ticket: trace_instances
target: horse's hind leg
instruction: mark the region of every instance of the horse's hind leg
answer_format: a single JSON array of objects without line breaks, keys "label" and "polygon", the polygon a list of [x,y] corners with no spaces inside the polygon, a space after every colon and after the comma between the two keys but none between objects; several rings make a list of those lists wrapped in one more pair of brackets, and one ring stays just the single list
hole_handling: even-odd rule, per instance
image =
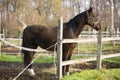
[{"label": "horse's hind leg", "polygon": [[[25,67],[28,67],[28,72],[30,75],[35,75],[35,73],[33,69],[32,68],[32,63],[31,62],[35,53],[33,52],[28,51],[24,51],[24,63]],[[28,65],[29,65],[30,66],[28,66]]]}]

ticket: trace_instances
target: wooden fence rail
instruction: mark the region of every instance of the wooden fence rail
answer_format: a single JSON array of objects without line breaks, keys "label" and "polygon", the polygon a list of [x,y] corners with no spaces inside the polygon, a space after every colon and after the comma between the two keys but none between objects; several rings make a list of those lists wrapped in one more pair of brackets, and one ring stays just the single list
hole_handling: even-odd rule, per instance
[{"label": "wooden fence rail", "polygon": [[[90,41],[91,42],[97,42],[97,38],[91,39],[93,38],[89,39],[63,39],[62,43],[86,43]],[[114,37],[116,38],[112,37],[110,38],[102,38],[103,43],[104,42],[109,41],[120,40],[120,37]]]},{"label": "wooden fence rail", "polygon": [[[71,60],[62,62],[63,67],[64,66],[67,65],[80,63],[90,61],[94,61],[98,59],[95,57],[91,57],[89,58],[85,58],[81,59],[81,58],[75,60]],[[101,59],[109,58],[116,57],[120,56],[120,53],[116,53],[116,54],[103,55],[103,57],[101,54]]]}]

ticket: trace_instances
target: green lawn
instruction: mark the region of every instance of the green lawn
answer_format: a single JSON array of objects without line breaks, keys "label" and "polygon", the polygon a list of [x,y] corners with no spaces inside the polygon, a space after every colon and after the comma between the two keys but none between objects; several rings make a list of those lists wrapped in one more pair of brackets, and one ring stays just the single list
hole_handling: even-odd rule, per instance
[{"label": "green lawn", "polygon": [[[10,55],[2,54],[0,57],[0,61],[4,61],[17,62],[23,62],[23,58],[22,55]],[[41,55],[35,62],[36,63],[53,63],[54,61],[54,56],[47,56],[49,55],[45,56]],[[120,57],[115,57],[113,58],[103,59],[103,61],[113,63],[120,64]],[[77,56],[72,56],[72,59],[76,59],[81,57],[79,56],[80,57]]]},{"label": "green lawn", "polygon": [[[112,42],[103,42],[102,45],[102,54],[107,54],[111,53],[120,52],[120,42],[115,42],[115,46],[113,48]],[[86,44],[80,43],[79,44],[79,52],[83,54],[85,53],[89,54],[87,53],[96,54],[97,50],[97,43],[90,43],[90,45],[89,47],[89,43],[84,43]],[[22,41],[14,40],[6,40],[9,42],[16,45],[20,45]],[[77,46],[74,51],[74,53],[77,53]],[[3,45],[2,43],[1,46]]]},{"label": "green lawn", "polygon": [[81,72],[72,74],[73,75],[66,76],[61,79],[64,80],[120,80],[120,69],[110,69],[106,70],[108,69],[104,69],[100,71],[96,70],[85,70]]},{"label": "green lawn", "polygon": [[[102,69],[101,71],[95,70],[84,70],[80,72],[77,72],[71,75],[63,77],[62,80],[120,80],[120,68],[118,69]],[[15,56],[13,55],[6,55],[4,54],[0,56],[0,61],[4,61],[17,62],[22,62],[22,56],[20,55]],[[40,62],[44,63],[42,62],[47,63],[53,63],[54,59],[54,57],[52,56],[41,56],[34,62],[37,63],[42,63]],[[106,59],[102,60],[104,61],[107,62],[105,61],[113,63],[120,64],[120,57],[117,57],[113,58]]]},{"label": "green lawn", "polygon": [[[112,43],[108,42],[107,43],[103,43],[102,46],[102,54],[112,54],[118,52],[116,53],[120,53],[120,42],[116,43],[116,44],[113,48]],[[80,52],[79,50],[80,53],[78,54],[91,54],[92,56],[92,54],[96,55],[97,53],[97,44],[94,43],[89,46],[88,46],[87,42],[86,44],[79,44],[80,48],[79,46],[80,50],[79,48]],[[7,61],[18,62],[22,62],[23,58],[22,60],[23,57],[20,55],[15,56],[13,55],[5,55],[5,53],[3,53],[0,57],[0,61]],[[40,63],[41,62],[45,62],[49,63],[50,62],[51,63],[52,62],[53,64],[54,60],[54,56],[49,56],[51,55],[42,56],[42,55],[34,62]],[[115,63],[113,62],[117,63],[120,62],[119,59],[120,61],[120,57],[116,58],[112,58],[102,60],[105,61],[107,61]],[[82,58],[85,57],[90,57],[88,56],[83,56],[79,55],[75,56],[76,55],[72,56],[72,59]],[[75,54],[77,51],[77,47],[74,51]],[[17,44],[16,40],[15,43]],[[11,43],[13,43],[12,41]],[[40,54],[42,54],[41,52]]]},{"label": "green lawn", "polygon": [[120,57],[113,57],[115,58],[111,58],[103,59],[104,62],[108,62],[113,63],[120,64]]},{"label": "green lawn", "polygon": [[[116,52],[120,52],[120,42],[116,42],[114,47],[111,42],[105,42],[103,43],[102,44],[102,54],[111,54]],[[79,44],[79,52],[83,54],[85,53],[89,54],[87,53],[96,54],[97,50],[97,43],[91,43],[90,47],[87,42],[86,44]],[[77,52],[77,48],[75,48],[75,52]]]},{"label": "green lawn", "polygon": [[22,62],[22,56],[20,55],[15,56],[17,55],[11,55],[1,54],[0,57],[0,61],[4,61],[15,62]]},{"label": "green lawn", "polygon": [[[116,44],[113,48],[112,43],[110,43],[106,42],[108,43],[103,43],[102,50],[102,54],[107,54],[111,52],[113,55],[114,52],[117,53],[115,52],[119,53],[120,51],[120,43],[119,42],[117,43]],[[88,55],[88,53],[92,55],[93,53],[96,54],[97,54],[97,44],[91,44],[89,48],[88,44],[80,44],[80,53],[85,54],[87,53]],[[5,53],[1,53],[3,54],[0,56],[0,61],[7,61],[18,62],[22,62],[23,59],[21,58],[23,58],[22,55],[16,55],[18,56],[10,55],[6,55]],[[49,55],[43,56],[41,55],[35,62],[39,63],[42,62],[46,62],[48,63],[51,62],[49,63],[54,62],[54,56]],[[113,62],[117,63],[120,63],[119,59],[120,61],[120,57],[116,57],[118,58],[113,58],[105,59],[102,61],[107,61],[115,63]],[[72,56],[72,59],[75,59],[85,57],[80,55],[75,56],[76,55]],[[76,53],[76,48],[75,51]],[[42,54],[41,52],[40,54]]]},{"label": "green lawn", "polygon": [[[21,55],[10,55],[2,54],[0,57],[0,61],[4,61],[15,62],[23,62],[23,56]],[[34,62],[37,63],[53,63],[54,61],[54,57],[52,56],[42,56],[42,55]]]}]

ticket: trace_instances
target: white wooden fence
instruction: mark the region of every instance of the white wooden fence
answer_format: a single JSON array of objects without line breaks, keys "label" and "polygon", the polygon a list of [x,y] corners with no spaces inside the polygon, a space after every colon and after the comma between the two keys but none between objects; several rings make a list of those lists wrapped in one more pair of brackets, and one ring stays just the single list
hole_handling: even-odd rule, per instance
[{"label": "white wooden fence", "polygon": [[[87,31],[82,31],[82,32],[79,37],[82,38],[88,38],[93,37],[91,38],[96,38],[98,34],[96,30],[92,29],[91,31],[90,29]],[[101,33],[103,38],[104,37],[109,38],[110,37],[110,33],[108,29],[106,31],[102,31]],[[114,30],[113,36],[116,37],[120,37],[120,28],[117,28],[117,30]]]}]

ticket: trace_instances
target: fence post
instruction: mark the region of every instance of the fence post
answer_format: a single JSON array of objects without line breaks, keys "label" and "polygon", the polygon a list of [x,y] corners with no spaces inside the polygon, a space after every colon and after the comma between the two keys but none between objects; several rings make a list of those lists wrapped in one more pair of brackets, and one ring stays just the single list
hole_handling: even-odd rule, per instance
[{"label": "fence post", "polygon": [[[2,35],[3,33],[2,38],[5,39],[5,30],[3,28],[3,32]],[[4,42],[1,42],[1,45],[4,46],[5,45]]]},{"label": "fence post", "polygon": [[[115,39],[115,28],[113,31],[113,38]],[[113,47],[115,47],[115,41],[114,39],[113,42]]]},{"label": "fence post", "polygon": [[120,37],[119,35],[120,31],[119,33],[119,27],[117,27],[117,37]]},{"label": "fence post", "polygon": [[57,50],[57,65],[58,63],[57,68],[57,72],[58,80],[60,80],[62,77],[62,53],[63,49],[62,51],[62,46],[63,32],[63,17],[60,17],[58,30],[57,33],[57,43],[58,41]]},{"label": "fence post", "polygon": [[[1,31],[2,27],[1,29],[2,25],[2,12],[0,7],[0,38],[2,38],[2,29]],[[1,56],[1,48],[2,40],[0,43],[0,58]]]},{"label": "fence post", "polygon": [[101,68],[102,61],[101,60],[102,48],[102,44],[101,39],[102,41],[101,33],[101,29],[98,33],[98,46],[97,59],[97,69],[100,70]]},{"label": "fence post", "polygon": [[106,33],[106,37],[109,37],[109,32],[107,28]]},{"label": "fence post", "polygon": [[79,43],[77,43],[77,52],[79,55]]},{"label": "fence post", "polygon": [[91,43],[90,38],[91,32],[89,28],[88,36],[89,44],[88,44],[90,48],[90,41]]},{"label": "fence post", "polygon": [[94,28],[92,31],[92,36],[94,39]]},{"label": "fence post", "polygon": [[[21,46],[21,34],[19,34],[18,46]],[[19,55],[21,53],[21,49],[19,49]]]}]

